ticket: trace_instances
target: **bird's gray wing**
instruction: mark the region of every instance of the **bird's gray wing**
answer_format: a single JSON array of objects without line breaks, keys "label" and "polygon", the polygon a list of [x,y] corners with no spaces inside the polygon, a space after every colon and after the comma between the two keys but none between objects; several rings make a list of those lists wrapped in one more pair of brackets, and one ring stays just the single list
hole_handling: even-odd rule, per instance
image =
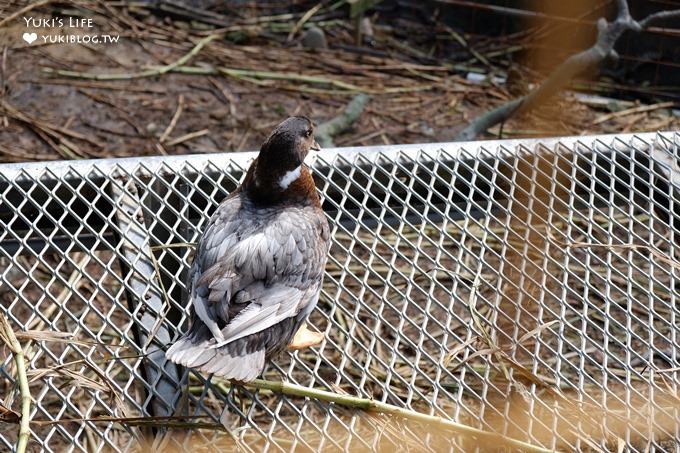
[{"label": "bird's gray wing", "polygon": [[[237,244],[239,240],[239,230],[247,230],[250,225],[242,223],[248,219],[241,214],[243,201],[239,193],[235,196],[229,197],[221,204],[210,219],[198,244],[192,267],[189,274],[189,287],[191,302],[196,317],[205,324],[215,338],[221,338],[221,329],[228,320],[219,303],[213,303],[213,299],[220,293],[219,288],[223,289],[222,294],[230,298],[231,286],[231,279],[237,275],[225,266],[218,274],[214,266],[220,257]],[[213,278],[210,284],[215,287],[213,291],[198,282],[207,270],[212,268]]]},{"label": "bird's gray wing", "polygon": [[201,262],[196,266],[192,291],[192,301],[196,314],[210,330],[218,347],[268,328],[287,318],[310,312],[318,299],[328,247],[328,226],[323,215],[310,207],[290,207],[286,209],[263,209],[255,215],[250,211],[234,211],[234,206],[226,206],[207,229],[196,259]]},{"label": "bird's gray wing", "polygon": [[254,284],[247,287],[250,293],[257,292],[250,301],[249,305],[236,316],[231,321],[222,331],[223,339],[211,347],[221,347],[234,341],[264,330],[288,318],[292,318],[314,306],[318,297],[320,283],[309,286],[310,287],[304,290],[286,286],[282,284],[275,284],[269,287],[262,285]]}]

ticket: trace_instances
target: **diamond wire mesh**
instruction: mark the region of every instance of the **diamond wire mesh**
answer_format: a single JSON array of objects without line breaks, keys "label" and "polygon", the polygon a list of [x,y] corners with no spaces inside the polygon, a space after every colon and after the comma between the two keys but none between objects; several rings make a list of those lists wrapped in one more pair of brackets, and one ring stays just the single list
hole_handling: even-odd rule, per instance
[{"label": "diamond wire mesh", "polygon": [[[310,350],[285,354],[267,369],[264,377],[368,397],[490,430],[550,448],[589,450],[622,448],[658,452],[678,447],[678,324],[677,169],[679,135],[670,133],[517,141],[503,141],[323,151],[312,166],[334,236],[321,299],[309,323],[326,335],[323,344]],[[164,363],[162,349],[186,327],[185,278],[194,242],[219,201],[236,186],[253,154],[237,154],[0,166],[0,228],[1,310],[18,329],[73,333],[69,342],[35,339],[27,347],[34,419],[58,423],[32,423],[32,447],[47,451],[132,450],[150,438],[150,430],[122,423],[81,420],[104,416],[207,415],[215,427],[224,404],[230,409],[224,421],[233,428],[231,435],[211,429],[169,431],[156,447],[183,449],[239,447],[247,451],[406,449],[444,451],[487,447],[449,433],[378,415],[371,415],[317,401],[229,387],[228,383]],[[11,358],[6,355],[0,368],[8,407],[16,399]],[[0,432],[0,448],[12,449],[16,427],[5,424]]]}]

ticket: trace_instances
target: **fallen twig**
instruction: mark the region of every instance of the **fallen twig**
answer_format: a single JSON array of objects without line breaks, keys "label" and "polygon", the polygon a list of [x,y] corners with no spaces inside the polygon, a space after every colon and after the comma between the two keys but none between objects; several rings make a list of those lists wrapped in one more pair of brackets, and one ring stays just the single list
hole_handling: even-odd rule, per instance
[{"label": "fallen twig", "polygon": [[221,83],[213,77],[209,77],[208,79],[211,83],[218,91],[223,97],[225,102],[228,104],[229,110],[230,115],[236,117],[236,100],[233,94]]},{"label": "fallen twig", "polygon": [[175,127],[183,110],[184,104],[184,97],[181,93],[178,98],[178,103],[177,108],[169,124],[159,139],[159,144],[165,142]]},{"label": "fallen twig", "polygon": [[644,113],[660,109],[669,108],[674,106],[675,102],[673,101],[669,101],[650,105],[645,105],[627,109],[603,115],[597,118],[593,121],[593,125],[599,124],[607,121],[612,119],[621,117],[637,113]]},{"label": "fallen twig", "polygon": [[210,132],[208,128],[201,130],[185,134],[170,141],[165,144],[168,146],[174,146],[184,142],[207,134]]},{"label": "fallen twig", "polygon": [[30,420],[31,398],[27,377],[23,350],[14,333],[7,319],[4,315],[0,314],[0,339],[10,350],[14,356],[17,373],[17,380],[19,384],[21,400],[21,419],[18,440],[16,448],[16,453],[25,453],[30,435]]},{"label": "fallen twig", "polygon": [[174,62],[164,66],[154,67],[147,70],[135,73],[104,74],[88,73],[64,70],[60,70],[51,68],[42,68],[43,72],[66,77],[87,79],[94,80],[128,80],[162,75],[175,69],[187,63],[193,57],[198,54],[203,47],[221,35],[217,34],[213,34],[202,39],[186,54]]}]

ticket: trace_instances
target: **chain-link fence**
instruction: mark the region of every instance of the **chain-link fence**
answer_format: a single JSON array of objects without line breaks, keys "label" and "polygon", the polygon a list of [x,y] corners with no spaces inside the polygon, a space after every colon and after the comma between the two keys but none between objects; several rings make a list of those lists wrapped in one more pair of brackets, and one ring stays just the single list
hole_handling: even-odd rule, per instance
[{"label": "chain-link fence", "polygon": [[[283,355],[265,370],[264,377],[374,399],[462,423],[552,449],[665,451],[676,448],[680,425],[679,374],[678,247],[678,133],[379,147],[324,151],[315,157],[312,166],[334,236],[322,296],[309,324],[326,335],[320,346]],[[31,448],[49,451],[135,450],[152,442],[159,448],[239,448],[249,451],[410,449],[415,450],[471,450],[476,440],[418,423],[304,398],[246,389],[166,363],[163,351],[187,326],[185,277],[193,251],[191,246],[216,206],[238,183],[254,153],[225,154],[0,166],[0,308],[24,339],[33,399]],[[17,400],[12,359],[4,350],[0,371],[7,408]],[[18,426],[0,422],[0,449],[12,449]],[[219,415],[225,404],[228,431],[220,430]]]}]

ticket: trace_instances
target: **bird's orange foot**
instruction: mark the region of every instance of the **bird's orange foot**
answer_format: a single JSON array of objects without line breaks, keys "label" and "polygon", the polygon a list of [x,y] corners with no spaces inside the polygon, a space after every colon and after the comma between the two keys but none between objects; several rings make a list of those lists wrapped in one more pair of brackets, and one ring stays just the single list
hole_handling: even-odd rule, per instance
[{"label": "bird's orange foot", "polygon": [[314,332],[307,329],[306,324],[303,324],[301,328],[297,331],[292,341],[288,346],[288,350],[299,350],[319,345],[324,339],[324,334],[318,332]]}]

